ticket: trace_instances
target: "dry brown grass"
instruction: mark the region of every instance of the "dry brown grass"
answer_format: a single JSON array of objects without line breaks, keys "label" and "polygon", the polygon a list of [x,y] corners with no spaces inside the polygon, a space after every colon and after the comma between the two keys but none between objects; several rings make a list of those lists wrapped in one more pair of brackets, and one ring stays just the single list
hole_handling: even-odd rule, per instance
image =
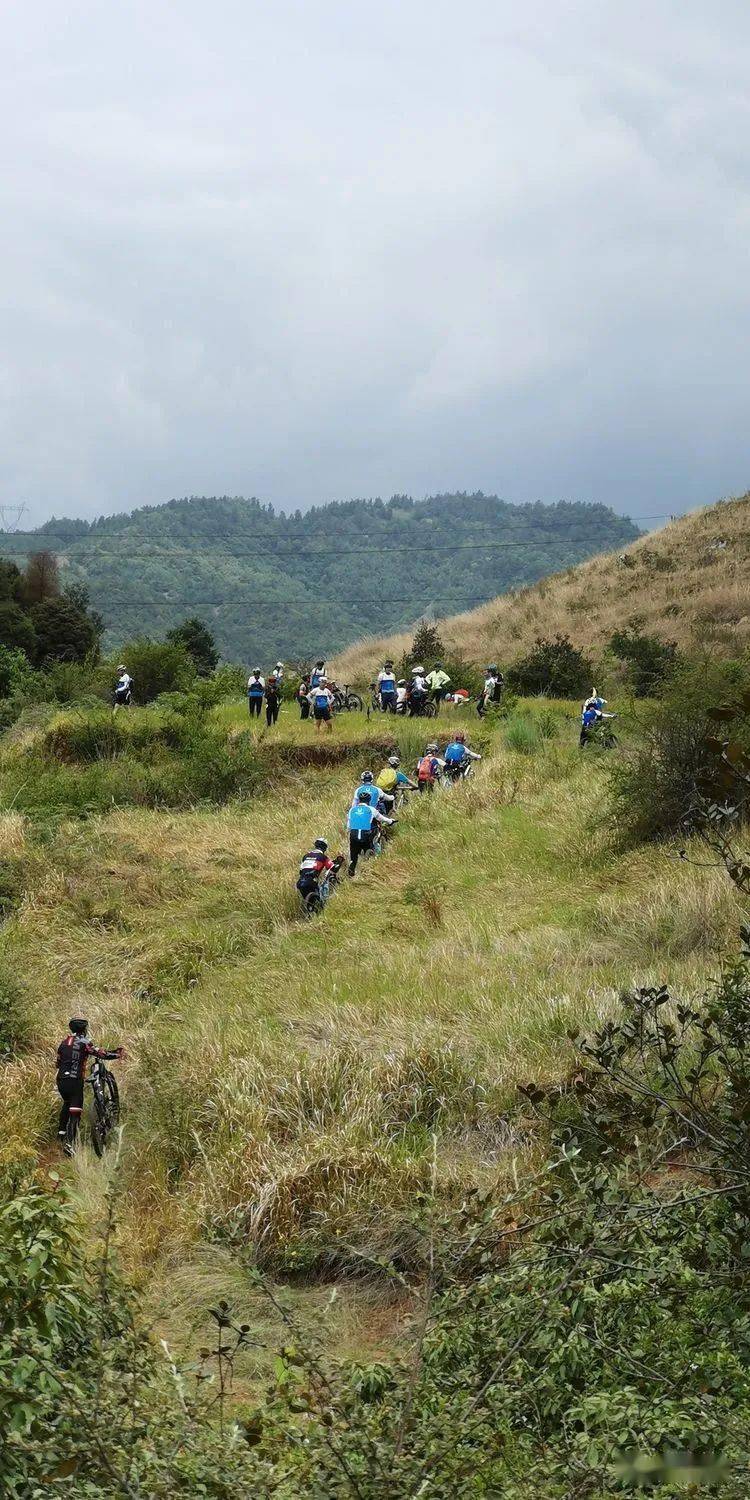
[{"label": "dry brown grass", "polygon": [[[739,655],[750,643],[750,495],[695,511],[642,538],[624,550],[632,565],[620,564],[618,552],[599,556],[525,589],[513,590],[474,610],[441,621],[441,631],[447,650],[463,652],[471,661],[497,660],[510,663],[531,648],[538,634],[568,633],[577,646],[598,659],[614,631],[637,619],[644,631],[685,648],[712,648],[720,655]],[[398,659],[411,645],[411,632],[382,638],[368,637],[341,654],[332,666],[338,679],[358,683],[369,681],[375,665],[389,655]]]}]

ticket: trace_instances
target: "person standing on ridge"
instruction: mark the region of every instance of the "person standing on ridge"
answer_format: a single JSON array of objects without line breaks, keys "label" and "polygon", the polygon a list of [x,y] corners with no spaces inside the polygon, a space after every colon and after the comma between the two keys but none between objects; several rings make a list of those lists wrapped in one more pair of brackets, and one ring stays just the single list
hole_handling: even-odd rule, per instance
[{"label": "person standing on ridge", "polygon": [[132,700],[133,679],[128,673],[125,666],[121,664],[117,667],[118,677],[114,694],[114,711],[121,707],[130,707]]},{"label": "person standing on ridge", "polygon": [[278,721],[280,707],[280,684],[277,675],[274,673],[269,676],[266,686],[265,695],[267,728]]},{"label": "person standing on ridge", "polygon": [[320,683],[326,679],[325,664],[324,659],[320,659],[315,663],[315,667],[310,675],[310,689],[316,688]]},{"label": "person standing on ridge", "polygon": [[320,733],[322,725],[325,724],[327,733],[331,733],[332,725],[332,714],[334,702],[334,697],[328,686],[326,676],[321,676],[316,686],[312,687],[308,695],[308,702],[312,709],[316,725],[316,732]]},{"label": "person standing on ridge", "polygon": [[427,684],[424,672],[424,666],[417,665],[412,668],[411,679],[408,691],[409,712],[411,716],[420,716],[423,712],[428,696]]},{"label": "person standing on ridge", "polygon": [[265,682],[259,667],[253,670],[248,680],[247,687],[248,704],[250,717],[260,717],[265,690]]},{"label": "person standing on ridge", "polygon": [[397,702],[397,682],[392,661],[388,660],[384,664],[377,678],[376,687],[382,711],[395,713]]},{"label": "person standing on ridge", "polygon": [[451,683],[450,677],[444,670],[441,662],[436,662],[432,670],[426,677],[426,681],[432,699],[436,705],[437,712],[440,712],[440,704],[446,694]]}]

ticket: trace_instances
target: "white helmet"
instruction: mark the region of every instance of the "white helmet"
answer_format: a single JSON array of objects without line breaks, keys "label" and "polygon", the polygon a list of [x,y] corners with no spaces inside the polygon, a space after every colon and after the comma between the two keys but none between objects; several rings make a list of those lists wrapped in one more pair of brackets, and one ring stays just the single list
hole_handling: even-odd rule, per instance
[{"label": "white helmet", "polygon": [[393,754],[388,759],[388,765],[393,768],[397,768],[400,764],[400,756]]}]

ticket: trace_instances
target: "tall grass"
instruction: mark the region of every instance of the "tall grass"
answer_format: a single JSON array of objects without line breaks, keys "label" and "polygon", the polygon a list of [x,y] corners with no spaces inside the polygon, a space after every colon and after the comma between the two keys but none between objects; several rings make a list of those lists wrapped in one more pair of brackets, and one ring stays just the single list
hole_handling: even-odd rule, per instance
[{"label": "tall grass", "polygon": [[[721,657],[737,655],[750,645],[750,496],[691,513],[625,548],[628,565],[621,565],[619,553],[600,556],[440,623],[440,632],[449,653],[460,652],[473,662],[517,660],[533,647],[536,636],[549,634],[552,620],[555,632],[567,633],[576,645],[600,663],[612,634],[637,616],[645,632],[676,643],[682,649],[708,648]],[[339,679],[357,683],[369,682],[377,665],[389,656],[398,660],[410,646],[411,634],[402,633],[378,639],[370,636],[342,653],[333,665]]]},{"label": "tall grass", "polygon": [[[155,1287],[166,1285],[172,1263],[208,1240],[248,1250],[275,1273],[372,1273],[383,1254],[416,1268],[425,1249],[412,1232],[411,1204],[424,1183],[437,1139],[439,1194],[449,1200],[507,1173],[524,1144],[509,1138],[506,1117],[518,1080],[558,1077],[567,1065],[565,1030],[597,1020],[624,986],[667,979],[687,993],[700,983],[737,914],[734,896],[709,872],[684,873],[655,851],[620,857],[586,827],[603,794],[602,764],[578,757],[573,712],[564,706],[530,704],[528,723],[552,712],[559,732],[528,756],[506,746],[502,724],[488,748],[473,780],[445,795],[413,802],[387,852],[341,889],[319,923],[300,924],[293,885],[298,859],[313,835],[344,845],[344,811],[359,773],[378,747],[370,724],[352,719],[336,728],[346,757],[329,766],[291,766],[255,800],[180,812],[131,808],[47,829],[42,845],[16,812],[6,821],[7,837],[24,865],[24,893],[0,940],[7,967],[24,973],[33,1002],[30,1027],[3,1072],[4,1155],[17,1162],[45,1150],[55,1129],[50,1050],[73,1010],[84,1009],[102,1041],[127,1040],[123,1218],[131,1267]],[[420,753],[425,725],[393,725],[407,766]],[[285,754],[314,742],[312,729],[289,717]]]}]

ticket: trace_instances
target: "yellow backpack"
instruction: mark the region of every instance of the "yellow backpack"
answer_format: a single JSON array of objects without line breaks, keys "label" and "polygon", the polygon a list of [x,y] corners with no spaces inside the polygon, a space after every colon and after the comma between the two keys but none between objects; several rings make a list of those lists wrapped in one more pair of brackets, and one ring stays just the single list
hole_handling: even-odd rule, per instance
[{"label": "yellow backpack", "polygon": [[376,784],[382,790],[388,792],[393,792],[397,784],[397,772],[393,768],[387,767],[380,772],[377,778]]}]

